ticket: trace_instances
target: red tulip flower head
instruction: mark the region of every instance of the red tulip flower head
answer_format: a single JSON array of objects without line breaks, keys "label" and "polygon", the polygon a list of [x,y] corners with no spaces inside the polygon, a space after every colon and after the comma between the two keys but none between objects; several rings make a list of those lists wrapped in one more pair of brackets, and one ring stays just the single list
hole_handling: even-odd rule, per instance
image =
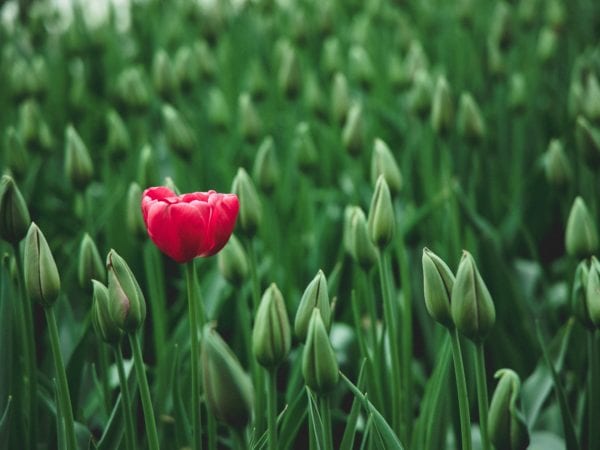
[{"label": "red tulip flower head", "polygon": [[215,254],[222,249],[229,239],[234,228],[239,209],[239,202],[237,196],[233,194],[221,194],[214,191],[189,193],[178,196],[167,187],[150,187],[143,192],[141,206],[144,222],[150,238],[160,250],[179,263],[185,263],[197,257],[207,257]]}]

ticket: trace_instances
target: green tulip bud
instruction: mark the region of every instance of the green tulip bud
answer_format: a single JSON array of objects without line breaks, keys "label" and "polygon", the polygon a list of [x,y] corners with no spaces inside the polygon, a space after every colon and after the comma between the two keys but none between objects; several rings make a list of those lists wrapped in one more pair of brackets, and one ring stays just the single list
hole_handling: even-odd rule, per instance
[{"label": "green tulip bud", "polygon": [[232,192],[238,196],[240,205],[238,222],[242,231],[246,236],[251,237],[255,235],[262,221],[262,207],[259,196],[251,179],[247,173],[243,168],[239,168],[231,188]]},{"label": "green tulip bud", "polygon": [[513,39],[512,11],[510,6],[505,2],[502,1],[497,3],[493,13],[490,31],[490,39],[497,44],[500,48],[505,49],[510,45]]},{"label": "green tulip bud", "polygon": [[138,167],[138,178],[140,186],[152,186],[157,182],[158,178],[156,164],[156,159],[154,155],[153,149],[149,144],[145,144],[142,148],[140,152]]},{"label": "green tulip bud", "polygon": [[393,54],[388,57],[388,67],[387,72],[389,81],[393,87],[397,89],[401,89],[407,87],[410,83],[410,79],[403,63],[403,62],[398,55]]},{"label": "green tulip bud", "polygon": [[6,165],[17,178],[18,178],[25,174],[28,167],[29,159],[25,148],[17,132],[14,127],[10,126],[6,129],[5,140],[5,147],[6,151],[5,156],[5,161]]},{"label": "green tulip bud", "polygon": [[210,49],[208,45],[204,40],[200,40],[194,44],[193,49],[194,55],[194,59],[199,62],[201,75],[206,79],[213,79],[217,71],[217,62],[214,55]]},{"label": "green tulip bud", "polygon": [[89,234],[85,233],[81,242],[79,254],[78,277],[80,286],[85,289],[89,288],[89,284],[92,279],[97,280],[103,283],[106,278],[105,269],[96,245]]},{"label": "green tulip bud", "polygon": [[491,401],[488,418],[488,428],[490,439],[493,444],[497,449],[510,450],[526,450],[529,444],[529,433],[524,419],[517,407],[520,389],[520,380],[517,374],[513,371],[509,369],[502,369],[496,372],[495,376],[499,381]]},{"label": "green tulip bud", "polygon": [[71,77],[68,96],[71,105],[79,111],[83,109],[87,100],[86,96],[87,92],[86,77],[86,70],[84,62],[79,57],[70,64],[69,70]]},{"label": "green tulip bud", "polygon": [[514,111],[521,111],[524,109],[528,96],[527,87],[526,83],[525,78],[522,73],[516,72],[518,73],[513,73],[510,79],[509,106]]},{"label": "green tulip bud", "polygon": [[373,244],[369,236],[367,221],[365,214],[360,207],[354,207],[352,213],[349,234],[349,244],[350,252],[356,262],[366,271],[370,270],[377,262],[377,249]]},{"label": "green tulip bud", "polygon": [[54,148],[54,138],[47,123],[41,119],[39,126],[39,133],[38,137],[39,141],[39,146],[42,150],[49,151]]},{"label": "green tulip bud", "polygon": [[[590,330],[594,330],[594,324],[591,319],[588,308],[587,293],[589,270],[590,266],[589,261],[585,260],[580,262],[576,270],[571,295],[571,302],[572,312],[575,317],[582,325]],[[593,285],[591,289],[595,289]],[[596,281],[593,283],[597,285]]]},{"label": "green tulip bud", "polygon": [[583,97],[583,111],[585,115],[590,121],[595,122],[600,121],[600,82],[594,73],[589,73],[586,80],[585,89],[585,93]]},{"label": "green tulip bud", "polygon": [[105,343],[112,345],[117,345],[122,337],[123,333],[113,320],[110,314],[109,307],[109,292],[107,286],[96,280],[92,280],[93,290],[93,301],[91,313],[92,324],[95,332]]},{"label": "green tulip bud", "polygon": [[123,258],[113,250],[108,253],[106,264],[108,272],[109,308],[112,321],[121,329],[127,333],[134,333],[143,323],[146,316],[146,306],[145,299],[137,281],[131,270]]},{"label": "green tulip bud", "polygon": [[300,340],[305,342],[313,309],[319,309],[321,319],[328,330],[330,328],[332,317],[327,282],[326,277],[321,269],[309,284],[304,292],[297,310],[294,325],[295,336]]},{"label": "green tulip bud", "polygon": [[56,302],[60,291],[60,278],[56,264],[47,242],[43,234],[36,224],[32,222],[26,237],[24,252],[24,270],[25,286],[30,299],[39,303],[45,308],[50,307]]},{"label": "green tulip bud", "polygon": [[187,46],[182,46],[177,49],[173,62],[173,69],[175,80],[175,86],[181,86],[182,89],[189,90],[194,84],[196,82],[199,75],[199,61],[195,60],[192,50]]},{"label": "green tulip bud", "polygon": [[231,121],[231,116],[230,109],[223,93],[219,88],[211,88],[208,94],[208,104],[207,108],[208,112],[208,118],[211,124],[217,128],[226,129],[229,125]]},{"label": "green tulip bud", "polygon": [[167,53],[162,48],[155,53],[153,60],[152,69],[153,82],[154,87],[159,95],[165,98],[169,98],[176,90],[176,79],[172,63]]},{"label": "green tulip bud", "polygon": [[376,72],[370,57],[365,48],[359,45],[353,45],[349,52],[349,65],[351,76],[361,84],[367,87],[371,85],[375,79],[376,75]]},{"label": "green tulip bud", "polygon": [[427,71],[429,64],[425,51],[421,43],[414,39],[410,44],[404,64],[406,73],[409,79],[414,83],[418,77],[420,73],[428,76]]},{"label": "green tulip bud", "polygon": [[437,80],[433,96],[431,112],[431,123],[435,132],[441,135],[444,135],[449,132],[452,127],[454,113],[450,88],[446,79],[444,76],[439,76]]},{"label": "green tulip bud", "polygon": [[114,110],[110,110],[107,114],[106,118],[107,126],[107,144],[108,152],[116,159],[120,159],[126,155],[130,151],[131,145],[131,141],[129,133],[125,124],[118,112]]},{"label": "green tulip bud", "polygon": [[126,201],[125,220],[127,228],[131,236],[140,239],[147,237],[147,233],[140,207],[142,196],[142,192],[138,183],[132,182],[129,186],[127,193]]},{"label": "green tulip bud", "polygon": [[358,102],[350,108],[342,133],[342,141],[344,146],[351,156],[357,156],[360,154],[363,147],[364,139],[364,123],[362,107]]},{"label": "green tulip bud", "polygon": [[241,134],[248,142],[255,142],[262,132],[262,122],[257,112],[249,94],[244,93],[239,96],[238,102],[239,114],[239,125]]},{"label": "green tulip bud", "polygon": [[433,90],[433,83],[430,74],[425,70],[418,70],[414,75],[412,85],[407,97],[408,107],[410,111],[420,117],[425,117],[430,110],[432,102]]},{"label": "green tulip bud", "polygon": [[202,348],[202,365],[203,385],[209,412],[229,426],[238,429],[245,427],[250,422],[253,406],[253,389],[250,379],[243,370],[237,358],[230,348],[215,330],[206,325],[203,333]]},{"label": "green tulip bud", "polygon": [[373,152],[371,162],[371,178],[373,185],[375,185],[380,175],[383,175],[390,189],[391,193],[395,195],[399,193],[402,187],[402,175],[399,167],[391,151],[387,145],[382,139],[375,138]]},{"label": "green tulip bud", "polygon": [[549,26],[550,26],[554,29],[558,30],[562,29],[565,21],[566,13],[564,5],[562,0],[548,0],[546,7],[546,20]]},{"label": "green tulip bud", "polygon": [[344,74],[337,72],[334,77],[331,93],[331,110],[333,121],[337,124],[341,124],[347,116],[351,106],[351,99],[347,80]]},{"label": "green tulip bud", "polygon": [[259,187],[266,193],[272,193],[279,180],[279,168],[275,154],[275,147],[273,138],[271,136],[267,136],[261,144],[257,152],[253,168],[253,176]]},{"label": "green tulip bud", "polygon": [[539,9],[538,0],[521,0],[518,5],[518,12],[517,10],[518,17],[523,23],[524,25],[531,26],[533,22],[539,15]]},{"label": "green tulip bud", "polygon": [[265,292],[262,298],[256,314],[252,337],[252,346],[253,354],[261,365],[267,368],[272,368],[278,366],[287,356],[291,347],[291,330],[284,300],[282,294],[273,282]]},{"label": "green tulip bud", "polygon": [[291,45],[287,45],[284,50],[281,59],[278,75],[278,85],[280,90],[286,97],[291,98],[295,97],[300,90],[301,78],[301,72],[297,56],[295,51]]},{"label": "green tulip bud", "polygon": [[65,136],[66,141],[65,152],[65,173],[73,185],[80,190],[84,190],[91,180],[93,175],[93,164],[88,149],[79,135],[73,126],[69,125],[66,129]]},{"label": "green tulip bud", "polygon": [[490,294],[478,270],[471,254],[464,250],[457,273],[451,295],[451,312],[454,324],[459,331],[474,342],[482,342],[489,333],[495,322],[495,308]]},{"label": "green tulip bud", "polygon": [[600,164],[600,130],[589,123],[589,122],[584,116],[578,116],[576,122],[576,127],[575,134],[576,140],[579,150],[587,164],[592,168],[597,168]]},{"label": "green tulip bud", "polygon": [[589,314],[589,318],[594,325],[598,328],[600,327],[600,263],[594,255],[591,260],[590,268],[588,273],[585,298],[586,300],[587,310]]},{"label": "green tulip bud", "polygon": [[321,65],[326,74],[330,76],[337,71],[341,70],[344,65],[343,60],[341,45],[338,38],[334,36],[330,36],[325,42],[323,46],[323,51],[321,61]]},{"label": "green tulip bud", "polygon": [[565,234],[565,245],[567,253],[572,256],[579,258],[585,258],[590,256],[596,252],[598,248],[598,237],[596,227],[594,221],[587,208],[582,198],[578,196],[575,200],[571,209],[567,222]]},{"label": "green tulip bud", "polygon": [[28,99],[19,106],[19,131],[22,141],[26,147],[37,147],[40,143],[40,127],[42,120],[42,118],[38,103],[32,99]]},{"label": "green tulip bud", "polygon": [[267,75],[262,63],[261,64],[260,59],[253,59],[247,70],[244,83],[245,89],[254,99],[259,100],[264,98],[269,88],[268,82],[269,76]]},{"label": "green tulip bud", "polygon": [[438,256],[427,248],[423,248],[422,262],[424,286],[424,296],[426,308],[430,316],[436,321],[448,328],[454,328],[451,310],[451,299],[455,278],[452,272],[445,262]]},{"label": "green tulip bud", "polygon": [[484,120],[480,110],[477,104],[473,98],[469,93],[462,93],[460,99],[458,117],[458,129],[461,136],[472,142],[480,142],[484,137],[486,133],[486,129]]},{"label": "green tulip bud", "polygon": [[309,72],[306,79],[304,91],[304,100],[306,105],[311,112],[320,117],[324,117],[326,112],[325,109],[324,96],[316,76],[313,72]]},{"label": "green tulip bud", "polygon": [[241,286],[243,282],[246,278],[249,270],[247,258],[243,247],[240,241],[235,235],[231,235],[230,239],[222,250],[217,254],[218,262],[218,267],[223,277],[234,286]]},{"label": "green tulip bud", "polygon": [[344,210],[343,231],[343,243],[344,249],[350,256],[354,257],[353,253],[352,244],[352,221],[357,209],[361,207],[348,205]]},{"label": "green tulip bud", "polygon": [[184,120],[178,111],[170,105],[164,105],[162,109],[163,117],[165,121],[166,136],[168,144],[174,152],[184,159],[189,159],[197,144],[196,138],[193,130]]},{"label": "green tulip bud", "polygon": [[368,218],[368,230],[371,240],[378,248],[382,250],[389,244],[393,237],[395,226],[395,221],[394,210],[392,202],[390,190],[383,174],[377,180],[374,193],[371,202]]},{"label": "green tulip bud", "polygon": [[8,175],[3,175],[0,184],[0,238],[12,244],[16,244],[24,238],[30,225],[31,221],[27,205],[19,189],[13,179]]},{"label": "green tulip bud", "polygon": [[546,27],[541,30],[538,38],[537,47],[537,55],[541,62],[545,63],[549,61],[556,54],[558,42],[558,37],[556,32],[553,28]]},{"label": "green tulip bud", "polygon": [[302,371],[306,385],[318,394],[325,394],[331,391],[336,385],[339,379],[339,370],[337,361],[324,323],[318,308],[314,308],[311,313],[310,321],[307,332],[306,344],[303,351],[302,366]]},{"label": "green tulip bud", "polygon": [[140,67],[131,67],[124,70],[119,76],[117,80],[117,89],[119,97],[124,104],[131,109],[136,110],[143,110],[149,105],[150,99],[150,95],[143,73],[143,69]]},{"label": "green tulip bud", "polygon": [[487,42],[487,56],[488,60],[487,62],[490,73],[495,77],[499,77],[505,74],[506,70],[505,57],[502,52],[500,48],[499,44],[490,38]]},{"label": "green tulip bud", "polygon": [[301,122],[296,127],[293,140],[292,147],[297,159],[299,168],[304,172],[310,173],[311,171],[316,165],[318,161],[318,153],[308,122]]},{"label": "green tulip bud", "polygon": [[550,143],[547,151],[544,157],[544,166],[546,178],[549,183],[555,186],[559,187],[567,185],[571,179],[572,175],[571,167],[563,148],[561,141],[557,139],[553,139]]}]

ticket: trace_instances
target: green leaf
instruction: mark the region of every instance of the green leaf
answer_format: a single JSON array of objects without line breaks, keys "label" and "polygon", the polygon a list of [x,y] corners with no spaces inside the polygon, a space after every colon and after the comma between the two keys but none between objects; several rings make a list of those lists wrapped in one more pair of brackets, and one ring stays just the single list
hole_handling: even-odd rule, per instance
[{"label": "green leaf", "polygon": [[323,441],[325,434],[321,417],[320,418],[319,409],[316,400],[313,394],[307,386],[306,391],[308,399],[309,433],[310,431],[311,436],[315,443],[317,450],[325,449],[325,445]]},{"label": "green leaf", "polygon": [[279,429],[280,440],[279,445],[282,450],[288,450],[292,448],[295,439],[307,414],[307,410],[304,397],[304,391],[300,390],[294,400],[288,405],[284,411]]},{"label": "green leaf", "polygon": [[13,408],[11,408],[12,401],[12,397],[10,395],[7,399],[7,403],[1,418],[0,419],[0,448],[9,448],[9,442],[12,418],[12,414]]},{"label": "green leaf", "polygon": [[[352,450],[354,445],[355,436],[357,427],[361,404],[361,399],[355,395],[352,405],[350,413],[346,421],[346,427],[339,448],[341,450]],[[363,359],[360,367],[357,384],[358,388],[361,389],[364,387],[364,378],[366,359]]]}]

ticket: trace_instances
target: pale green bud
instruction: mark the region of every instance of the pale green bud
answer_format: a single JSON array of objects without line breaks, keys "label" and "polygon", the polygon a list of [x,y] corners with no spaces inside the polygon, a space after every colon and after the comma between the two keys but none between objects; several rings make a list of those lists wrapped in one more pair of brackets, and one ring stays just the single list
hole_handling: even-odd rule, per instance
[{"label": "pale green bud", "polygon": [[140,152],[138,167],[138,178],[140,186],[154,186],[158,179],[156,164],[156,159],[154,155],[153,149],[149,144],[145,144],[142,148]]},{"label": "pale green bud", "polygon": [[458,128],[460,135],[469,141],[474,142],[480,142],[485,137],[486,131],[485,123],[479,107],[473,98],[470,93],[462,93],[460,98],[458,116]]},{"label": "pale green bud", "polygon": [[140,239],[147,237],[147,233],[140,207],[142,196],[141,186],[135,182],[130,183],[130,184],[127,192],[125,218],[127,228],[131,236]]},{"label": "pale green bud", "polygon": [[446,79],[444,76],[439,76],[437,80],[433,96],[431,112],[431,123],[435,132],[441,135],[444,135],[449,132],[453,125],[454,113],[450,88]]},{"label": "pale green bud", "polygon": [[438,256],[427,248],[423,248],[422,262],[424,286],[424,296],[426,308],[431,317],[436,321],[448,328],[454,327],[451,311],[451,299],[455,278],[452,272],[445,262]]},{"label": "pale green bud", "polygon": [[66,129],[65,136],[66,141],[65,152],[65,162],[64,166],[66,175],[74,186],[80,190],[84,190],[91,180],[93,176],[93,164],[88,149],[79,135],[73,126],[69,125]]},{"label": "pale green bud", "polygon": [[278,85],[281,92],[287,97],[292,98],[296,96],[300,90],[301,80],[301,72],[298,58],[295,51],[291,45],[287,45],[282,55],[278,73]]},{"label": "pale green bud", "polygon": [[595,122],[600,121],[600,82],[594,73],[589,73],[586,80],[585,91],[583,98],[583,111],[585,115],[590,121]]},{"label": "pale green bud", "polygon": [[356,103],[350,108],[342,133],[342,141],[349,154],[353,156],[357,156],[362,152],[364,141],[364,123],[362,107],[361,103]]},{"label": "pale green bud", "polygon": [[60,278],[56,264],[47,242],[42,232],[35,223],[32,222],[26,237],[24,251],[24,270],[25,286],[30,299],[41,304],[44,308],[51,307],[57,300],[60,290]]},{"label": "pale green bud", "polygon": [[123,334],[122,330],[116,325],[111,316],[109,310],[109,292],[107,286],[96,280],[91,280],[93,287],[93,300],[91,314],[92,325],[96,334],[106,343],[112,345],[117,345],[121,339]]},{"label": "pale green bud", "polygon": [[269,78],[262,64],[259,59],[254,59],[248,67],[244,85],[248,93],[254,98],[258,100],[262,99],[268,91],[270,87],[268,83]]},{"label": "pale green bud", "polygon": [[308,122],[302,122],[297,125],[294,133],[294,137],[292,147],[297,159],[300,170],[306,172],[310,172],[316,165],[318,161],[318,153]]},{"label": "pale green bud", "polygon": [[429,74],[427,72],[429,64],[427,56],[421,43],[414,39],[410,44],[404,64],[407,77],[414,83],[419,73]]},{"label": "pale green bud", "polygon": [[176,79],[173,66],[168,54],[163,49],[159,49],[154,55],[152,67],[152,75],[154,87],[157,93],[162,97],[169,98],[176,90]]},{"label": "pale green bud", "polygon": [[512,74],[510,80],[509,105],[513,111],[521,111],[524,109],[528,96],[527,87],[525,78],[523,74],[519,72]]},{"label": "pale green bud", "polygon": [[312,390],[319,394],[326,394],[336,387],[339,377],[339,370],[337,361],[324,323],[318,308],[314,308],[311,313],[310,321],[308,326],[306,344],[303,351],[302,366],[302,371],[306,385]]},{"label": "pale green bud", "polygon": [[407,96],[408,107],[411,112],[422,118],[426,116],[430,111],[433,93],[433,82],[429,73],[425,70],[418,70],[413,77],[413,82],[410,90]]},{"label": "pale green bud", "polygon": [[590,269],[588,273],[586,291],[586,300],[587,310],[589,314],[589,318],[596,328],[600,328],[600,263],[594,255],[591,259]]},{"label": "pale green bud", "polygon": [[78,278],[80,286],[85,289],[90,289],[90,280],[97,280],[104,283],[106,279],[106,273],[99,253],[95,243],[89,234],[85,233],[80,245],[78,271]]},{"label": "pale green bud", "polygon": [[550,184],[560,187],[568,184],[572,177],[572,171],[571,166],[564,151],[561,141],[557,139],[553,139],[550,143],[547,151],[544,157],[544,167],[546,178]]},{"label": "pale green bud", "polygon": [[343,73],[337,72],[334,77],[331,93],[331,112],[333,120],[336,124],[341,124],[347,116],[351,106],[351,99],[347,79]]},{"label": "pale green bud", "polygon": [[541,62],[545,63],[552,59],[552,57],[556,54],[558,42],[558,37],[556,31],[553,29],[548,27],[544,27],[540,32],[538,39],[537,46],[537,55]]},{"label": "pale green bud", "polygon": [[253,168],[253,176],[260,189],[267,193],[272,193],[279,180],[280,172],[278,163],[275,154],[275,146],[272,136],[267,136],[261,144],[257,152]]},{"label": "pale green bud", "polygon": [[491,25],[489,34],[492,41],[497,44],[500,48],[505,49],[510,45],[513,39],[512,9],[506,2],[502,1],[497,3],[493,12]]},{"label": "pale green bud", "polygon": [[241,286],[248,274],[248,263],[245,251],[240,241],[235,235],[231,235],[230,239],[221,251],[217,254],[218,262],[218,267],[223,277],[229,282],[235,286]]},{"label": "pale green bud", "polygon": [[545,14],[548,25],[557,30],[560,30],[563,26],[565,21],[566,15],[565,7],[562,0],[548,0],[546,7],[546,14]]},{"label": "pale green bud", "polygon": [[217,71],[217,63],[216,59],[214,55],[210,49],[206,41],[200,40],[194,44],[193,49],[194,55],[194,59],[199,62],[201,75],[206,79],[213,79]]},{"label": "pale green bud", "polygon": [[17,178],[18,178],[25,174],[28,168],[29,160],[27,152],[17,132],[14,127],[10,126],[6,129],[5,140],[5,147],[6,151],[5,156],[5,161],[6,165]]},{"label": "pale green bud", "polygon": [[330,36],[325,42],[323,46],[323,50],[321,60],[321,65],[326,74],[331,75],[343,68],[343,59],[341,45],[338,38],[334,36]]},{"label": "pale green bud", "polygon": [[491,330],[495,322],[496,315],[493,301],[485,283],[478,270],[471,254],[464,250],[457,273],[451,295],[451,310],[453,322],[458,330],[473,342],[482,342]]},{"label": "pale green bud", "polygon": [[224,129],[228,127],[231,121],[231,114],[229,106],[223,93],[220,89],[215,87],[210,90],[208,94],[208,104],[207,108],[208,112],[208,119],[213,126]]},{"label": "pale green bud", "polygon": [[575,136],[578,147],[585,161],[590,167],[595,168],[600,165],[600,130],[589,123],[589,122],[584,116],[578,116],[576,122]]},{"label": "pale green bud", "polygon": [[146,306],[145,299],[137,281],[131,270],[123,258],[113,250],[108,253],[106,263],[108,274],[109,306],[111,318],[118,327],[127,333],[133,333],[142,326],[146,316]]},{"label": "pale green bud", "polygon": [[291,329],[283,297],[276,285],[273,282],[265,292],[262,298],[256,314],[252,337],[252,349],[254,355],[260,364],[267,368],[277,367],[287,356],[291,347]]},{"label": "pale green bud", "polygon": [[0,238],[12,244],[16,244],[22,240],[25,236],[31,223],[31,220],[27,205],[18,187],[10,175],[3,175],[0,184]]},{"label": "pale green bud", "polygon": [[182,46],[176,51],[173,63],[175,79],[175,83],[186,90],[190,89],[198,81],[199,71],[199,66],[200,62],[195,59],[192,50],[187,46]]},{"label": "pale green bud", "polygon": [[150,95],[143,73],[143,69],[139,67],[131,67],[124,70],[119,76],[117,80],[117,91],[122,102],[128,107],[132,109],[141,110],[145,109],[149,105],[150,99]]},{"label": "pale green bud", "polygon": [[332,317],[327,282],[326,278],[321,269],[309,284],[304,292],[299,304],[294,323],[294,330],[295,334],[300,341],[305,341],[313,309],[319,309],[321,318],[327,329],[330,329]]},{"label": "pale green bud", "polygon": [[304,90],[304,100],[309,110],[317,116],[324,117],[326,113],[324,99],[324,94],[322,91],[316,76],[312,71],[307,74]]},{"label": "pale green bud", "polygon": [[262,133],[262,122],[249,94],[244,93],[239,96],[238,105],[239,112],[238,113],[239,126],[241,135],[248,141],[255,142]]},{"label": "pale green bud", "polygon": [[361,84],[368,87],[372,84],[376,76],[376,72],[370,57],[365,48],[359,45],[355,45],[350,48],[349,55],[349,63],[350,73],[353,79],[357,80]]},{"label": "pale green bud", "polygon": [[114,110],[110,110],[107,114],[106,118],[107,126],[107,144],[108,152],[116,159],[120,159],[126,155],[131,149],[131,141],[129,133],[125,124],[118,112]]},{"label": "pale green bud", "polygon": [[377,249],[372,242],[369,235],[366,216],[360,207],[355,207],[352,212],[349,234],[349,242],[350,252],[356,262],[366,271],[373,267],[377,261]]},{"label": "pale green bud", "polygon": [[242,233],[249,237],[254,236],[260,226],[262,219],[262,207],[260,199],[253,182],[247,173],[243,168],[239,168],[232,185],[231,191],[238,196],[240,206],[238,222]]},{"label": "pale green bud", "polygon": [[197,145],[197,141],[193,130],[187,123],[176,109],[170,105],[163,105],[162,112],[165,122],[165,128],[167,141],[171,149],[183,159],[189,159]]},{"label": "pale green bud", "polygon": [[590,330],[594,330],[594,324],[591,319],[589,314],[587,298],[588,278],[590,270],[590,264],[588,260],[584,260],[579,263],[576,270],[571,295],[571,306],[572,312],[575,317],[582,325]]},{"label": "pale green bud", "polygon": [[490,38],[487,43],[487,62],[490,73],[494,76],[499,77],[505,74],[506,70],[505,58],[497,42]]},{"label": "pale green bud", "polygon": [[395,228],[395,221],[394,210],[392,202],[391,195],[388,185],[383,175],[380,175],[377,181],[371,202],[368,218],[368,230],[371,240],[379,249],[383,249],[389,244],[393,237]]},{"label": "pale green bud", "polygon": [[598,237],[595,223],[587,208],[583,199],[578,196],[573,203],[567,222],[565,234],[565,245],[567,253],[572,256],[579,258],[585,258],[594,254],[598,249]]},{"label": "pale green bud", "polygon": [[41,114],[38,103],[32,99],[28,99],[19,106],[19,131],[21,139],[26,147],[35,147],[40,145],[40,127],[42,120]]},{"label": "pale green bud", "polygon": [[383,175],[390,189],[391,193],[395,195],[399,193],[402,187],[402,175],[399,167],[391,151],[387,145],[383,140],[376,138],[374,142],[373,152],[371,162],[371,178],[373,185],[375,185],[380,175]]}]

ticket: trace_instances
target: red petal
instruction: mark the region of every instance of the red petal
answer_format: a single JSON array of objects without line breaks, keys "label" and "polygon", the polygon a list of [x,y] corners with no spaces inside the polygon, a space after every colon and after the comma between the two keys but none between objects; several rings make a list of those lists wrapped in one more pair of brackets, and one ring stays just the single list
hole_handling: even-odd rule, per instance
[{"label": "red petal", "polygon": [[208,251],[200,256],[209,256],[213,255],[222,249],[229,239],[234,229],[239,209],[239,201],[237,196],[233,194],[222,194],[212,193],[209,198],[209,203],[212,209],[212,213],[208,229],[213,238],[213,246]]}]

